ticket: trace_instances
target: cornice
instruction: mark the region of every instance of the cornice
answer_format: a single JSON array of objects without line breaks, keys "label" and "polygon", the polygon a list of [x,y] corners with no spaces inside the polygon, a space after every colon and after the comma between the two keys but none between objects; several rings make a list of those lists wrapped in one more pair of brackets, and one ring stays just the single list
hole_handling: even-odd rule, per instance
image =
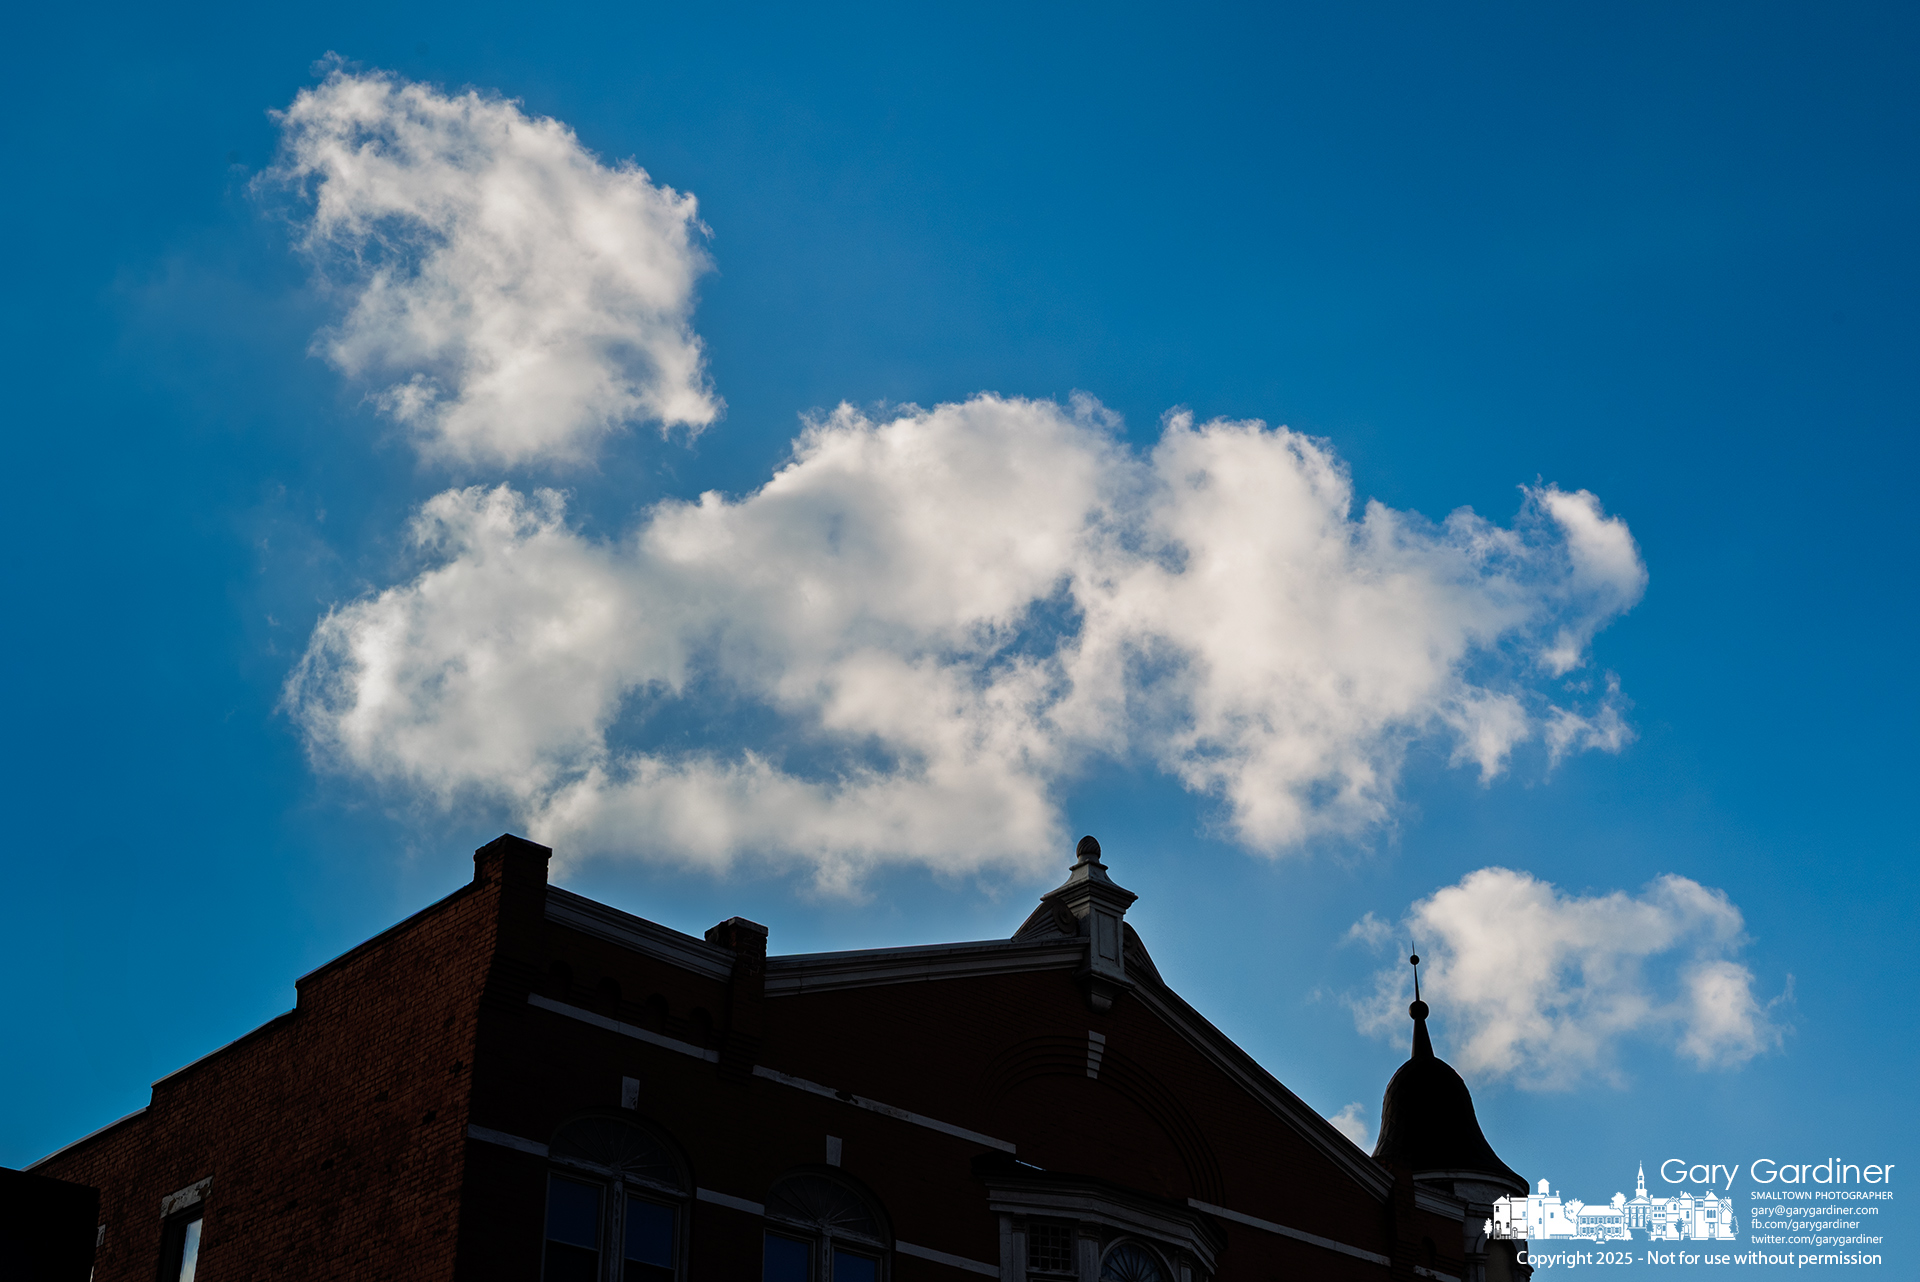
[{"label": "cornice", "polygon": [[1085,941],[1067,936],[1034,941],[998,940],[939,945],[774,956],[768,958],[765,991],[768,997],[797,995],[831,990],[1077,968],[1084,957]]},{"label": "cornice", "polygon": [[1439,1214],[1450,1219],[1465,1220],[1468,1210],[1468,1201],[1457,1196],[1444,1193],[1438,1190],[1422,1186],[1416,1182],[1414,1187],[1415,1205],[1417,1209]]},{"label": "cornice", "polygon": [[546,920],[613,942],[658,960],[723,981],[732,976],[734,952],[558,887],[548,887],[545,910]]}]

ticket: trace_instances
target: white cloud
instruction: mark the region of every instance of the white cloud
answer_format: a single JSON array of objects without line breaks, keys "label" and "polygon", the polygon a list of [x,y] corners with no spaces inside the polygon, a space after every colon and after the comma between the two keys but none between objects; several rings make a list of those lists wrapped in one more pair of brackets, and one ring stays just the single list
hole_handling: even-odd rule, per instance
[{"label": "white cloud", "polygon": [[606,434],[638,420],[697,429],[715,420],[720,405],[706,383],[701,345],[689,324],[695,280],[707,267],[694,198],[656,184],[633,164],[604,165],[559,121],[528,116],[514,102],[469,91],[455,96],[384,73],[353,74],[338,67],[279,114],[283,152],[269,179],[298,187],[313,203],[301,216],[302,246],[348,302],[343,320],[318,340],[318,348],[348,376],[371,380],[374,401],[429,455],[474,463],[580,462]]},{"label": "white cloud", "polygon": [[1346,940],[1360,942],[1379,948],[1394,938],[1395,930],[1370,910],[1348,928]]},{"label": "white cloud", "polygon": [[1360,1103],[1354,1102],[1346,1105],[1327,1119],[1336,1129],[1364,1151],[1371,1152],[1375,1143],[1369,1126],[1365,1119],[1366,1108]]},{"label": "white cloud", "polygon": [[1565,707],[1555,707],[1549,711],[1543,731],[1551,763],[1556,764],[1573,752],[1592,749],[1617,753],[1637,736],[1625,720],[1621,708],[1623,702],[1617,677],[1609,673],[1606,680],[1606,695],[1591,715],[1583,715]]},{"label": "white cloud", "polygon": [[1631,607],[1643,593],[1648,578],[1636,545],[1623,519],[1603,517],[1596,497],[1584,490],[1570,494],[1551,489],[1541,493],[1541,505],[1564,533],[1571,569],[1569,590],[1591,603],[1588,611],[1569,619],[1542,660],[1552,674],[1561,675],[1579,666],[1595,627],[1617,612]]},{"label": "white cloud", "polygon": [[788,464],[751,495],[660,503],[624,538],[597,541],[570,527],[559,494],[450,490],[426,504],[414,527],[425,568],[406,582],[335,609],[319,626],[287,695],[319,761],[443,803],[489,798],[567,855],[621,854],[718,868],[743,855],[797,861],[842,890],[885,862],[1034,871],[1064,848],[1058,792],[1095,757],[1138,754],[1219,803],[1226,832],[1254,850],[1280,852],[1319,835],[1363,833],[1389,821],[1401,755],[1412,740],[1432,736],[1492,778],[1516,746],[1575,714],[1538,686],[1566,635],[1588,636],[1633,600],[1645,575],[1635,554],[1602,573],[1572,548],[1563,509],[1624,535],[1589,496],[1530,490],[1511,529],[1459,511],[1439,525],[1371,503],[1356,520],[1346,472],[1322,442],[1254,423],[1170,421],[1146,458],[1117,440],[1105,411],[1084,397],[1071,405],[985,397],[874,421],[844,407],[802,435]]},{"label": "white cloud", "polygon": [[1348,474],[1324,442],[1256,423],[1194,423],[1176,415],[1150,458],[1137,512],[1128,514],[1135,542],[1147,552],[1102,566],[1112,588],[1089,594],[1089,642],[1179,656],[1180,668],[1164,682],[1163,714],[1148,741],[1163,765],[1196,791],[1225,798],[1238,838],[1271,851],[1325,832],[1355,833],[1386,822],[1401,750],[1412,737],[1442,727],[1454,737],[1456,761],[1473,761],[1485,779],[1501,774],[1513,746],[1534,736],[1536,723],[1520,691],[1500,679],[1472,681],[1466,671],[1477,656],[1525,654],[1557,674],[1572,666],[1555,657],[1570,635],[1586,638],[1639,597],[1645,574],[1636,554],[1610,579],[1574,546],[1573,534],[1589,523],[1626,534],[1619,521],[1602,521],[1593,495],[1531,490],[1516,527],[1503,530],[1462,508],[1437,527],[1419,516],[1369,502],[1356,522]]},{"label": "white cloud", "polygon": [[[1570,895],[1524,872],[1490,866],[1415,903],[1396,936],[1415,940],[1422,958],[1423,989],[1448,1048],[1440,1053],[1469,1075],[1511,1079],[1529,1088],[1565,1089],[1593,1076],[1618,1081],[1617,1053],[1628,1038],[1664,1041],[1701,1068],[1739,1065],[1778,1044],[1783,1032],[1754,994],[1755,976],[1735,959],[1744,942],[1743,917],[1724,892],[1673,874],[1657,879],[1637,894]],[[1378,974],[1374,993],[1354,1008],[1362,1028],[1391,1036],[1407,1036],[1408,968],[1403,960]],[[1387,934],[1370,914],[1348,936],[1373,941]]]}]

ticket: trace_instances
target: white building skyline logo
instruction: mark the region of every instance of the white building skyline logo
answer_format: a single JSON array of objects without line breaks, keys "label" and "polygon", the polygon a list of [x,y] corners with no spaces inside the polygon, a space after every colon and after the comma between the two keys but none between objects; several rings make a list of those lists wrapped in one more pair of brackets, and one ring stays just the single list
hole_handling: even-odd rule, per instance
[{"label": "white building skyline logo", "polygon": [[1737,1238],[1738,1226],[1733,1213],[1733,1202],[1709,1189],[1702,1197],[1687,1191],[1672,1197],[1649,1197],[1642,1162],[1633,1199],[1617,1191],[1609,1203],[1589,1204],[1577,1199],[1563,1200],[1546,1179],[1539,1180],[1538,1191],[1523,1197],[1502,1197],[1494,1203],[1494,1216],[1485,1223],[1485,1232],[1490,1238],[1516,1240],[1586,1239],[1598,1242],[1631,1240],[1638,1232],[1651,1241],[1729,1241]]}]

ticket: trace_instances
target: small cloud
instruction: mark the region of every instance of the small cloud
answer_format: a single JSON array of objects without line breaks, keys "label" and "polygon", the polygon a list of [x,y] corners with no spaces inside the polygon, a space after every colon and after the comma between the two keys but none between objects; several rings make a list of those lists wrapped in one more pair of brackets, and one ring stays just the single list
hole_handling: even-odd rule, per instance
[{"label": "small cloud", "polygon": [[634,164],[604,164],[560,121],[527,115],[515,101],[473,91],[450,95],[386,72],[354,72],[334,58],[323,64],[325,79],[274,116],[282,131],[282,154],[257,183],[299,192],[299,244],[347,306],[341,321],[315,341],[325,358],[351,377],[370,381],[370,402],[405,429],[421,452],[445,460],[485,464],[584,463],[607,434],[641,420],[698,432],[718,416],[721,404],[708,385],[701,342],[690,326],[695,282],[709,268],[694,197],[657,184]]},{"label": "small cloud", "polygon": [[1598,498],[1584,489],[1569,493],[1550,485],[1527,490],[1530,499],[1562,532],[1568,567],[1564,588],[1570,602],[1579,604],[1539,656],[1543,665],[1552,675],[1561,676],[1585,663],[1585,649],[1598,627],[1639,602],[1649,578],[1636,543],[1622,518],[1605,516]]},{"label": "small cloud", "polygon": [[[1451,1031],[1452,1059],[1463,1071],[1536,1089],[1566,1089],[1590,1078],[1619,1082],[1618,1053],[1628,1039],[1653,1039],[1702,1069],[1736,1067],[1779,1045],[1786,1030],[1773,1013],[1785,996],[1763,1003],[1755,994],[1756,977],[1737,957],[1745,942],[1743,916],[1724,892],[1674,874],[1658,878],[1637,893],[1569,894],[1524,872],[1490,866],[1413,904],[1400,932],[1420,940],[1425,994]],[[1353,1006],[1364,1031],[1402,1036],[1407,982],[1404,964],[1378,972],[1373,993]],[[1371,915],[1348,933],[1373,928]]]},{"label": "small cloud", "polygon": [[1371,1152],[1374,1143],[1369,1126],[1364,1119],[1366,1110],[1360,1102],[1348,1104],[1327,1119],[1337,1130],[1364,1151]]},{"label": "small cloud", "polygon": [[1595,750],[1618,754],[1637,737],[1624,718],[1623,709],[1626,703],[1617,676],[1609,671],[1606,675],[1606,692],[1597,708],[1584,715],[1564,706],[1556,706],[1548,712],[1544,729],[1550,765],[1557,765],[1567,756],[1577,751]]},{"label": "small cloud", "polygon": [[1369,911],[1361,919],[1350,926],[1345,937],[1345,942],[1360,942],[1377,949],[1393,938],[1394,931],[1388,924]]}]

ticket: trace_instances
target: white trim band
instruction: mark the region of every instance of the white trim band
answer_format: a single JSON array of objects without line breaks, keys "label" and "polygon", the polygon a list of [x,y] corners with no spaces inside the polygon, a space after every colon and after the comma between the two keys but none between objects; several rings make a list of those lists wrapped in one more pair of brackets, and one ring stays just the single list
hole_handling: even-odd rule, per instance
[{"label": "white trim band", "polygon": [[697,1200],[737,1210],[761,1217],[766,1213],[763,1204],[704,1188],[697,1188],[696,1193]]},{"label": "white trim band", "polygon": [[719,1057],[717,1051],[697,1046],[674,1039],[536,994],[529,994],[528,1001],[530,1005],[590,1024],[644,1042],[717,1064]]},{"label": "white trim band", "polygon": [[[1014,1144],[912,1112],[757,1065],[753,1069],[754,1075],[802,1090],[1009,1153],[1017,1152]],[[689,1056],[717,1063],[719,1058],[716,1051],[683,1042],[536,994],[529,994],[528,1001],[532,1006]]]},{"label": "white trim band", "polygon": [[753,1070],[755,1075],[786,1085],[946,1134],[998,1149],[1011,1154],[1017,1152],[1014,1144],[915,1113],[824,1086],[756,1064]]},{"label": "white trim band", "polygon": [[893,1248],[897,1253],[941,1263],[954,1268],[992,1277],[1000,1277],[1000,1270],[997,1265],[993,1265],[929,1248],[915,1245],[896,1240]]},{"label": "white trim band", "polygon": [[467,1133],[469,1138],[545,1158],[549,1156],[548,1145],[507,1133],[469,1123]]},{"label": "white trim band", "polygon": [[1388,1256],[1366,1250],[1194,1199],[1188,1198],[1189,1206],[1227,1220],[1298,1240],[1380,1265],[1391,1266],[1391,1261]]}]

